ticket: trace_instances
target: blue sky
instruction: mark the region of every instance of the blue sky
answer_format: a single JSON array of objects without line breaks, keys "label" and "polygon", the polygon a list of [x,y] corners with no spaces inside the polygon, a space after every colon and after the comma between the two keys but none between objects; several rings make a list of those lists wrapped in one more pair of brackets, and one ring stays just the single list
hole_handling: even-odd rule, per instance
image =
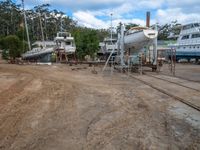
[{"label": "blue sky", "polygon": [[[146,11],[151,11],[151,24],[157,22],[161,24],[168,23],[175,20],[178,20],[178,22],[184,24],[192,22],[200,22],[200,0],[24,0],[26,8],[32,8],[37,5],[44,3],[48,3],[51,5],[52,9],[55,8],[64,12],[69,16],[78,22],[79,25],[95,28],[108,28],[110,25],[110,14],[113,13],[113,26],[117,26],[119,22],[126,23],[124,24],[131,23],[136,23],[141,25],[145,25],[145,17]],[[13,0],[14,2],[19,3],[22,1],[20,0]]]}]

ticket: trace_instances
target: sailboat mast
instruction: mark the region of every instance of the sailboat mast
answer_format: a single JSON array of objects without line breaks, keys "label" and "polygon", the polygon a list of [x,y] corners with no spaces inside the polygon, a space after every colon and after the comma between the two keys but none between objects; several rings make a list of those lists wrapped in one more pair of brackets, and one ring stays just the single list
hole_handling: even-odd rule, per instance
[{"label": "sailboat mast", "polygon": [[42,25],[41,14],[39,12],[39,18],[40,24],[42,35],[43,46],[46,47],[45,41],[44,38],[44,34]]},{"label": "sailboat mast", "polygon": [[29,52],[31,49],[30,41],[28,29],[26,16],[24,6],[24,0],[22,0],[23,12],[25,25],[26,32],[27,36],[28,44]]},{"label": "sailboat mast", "polygon": [[112,31],[113,27],[112,22],[112,18],[113,14],[111,12],[111,36],[110,34],[111,38],[111,44],[113,44],[112,41],[112,36],[113,38]]},{"label": "sailboat mast", "polygon": [[60,31],[63,32],[62,23],[62,14],[61,17],[61,21],[60,19],[61,24],[60,27]]}]

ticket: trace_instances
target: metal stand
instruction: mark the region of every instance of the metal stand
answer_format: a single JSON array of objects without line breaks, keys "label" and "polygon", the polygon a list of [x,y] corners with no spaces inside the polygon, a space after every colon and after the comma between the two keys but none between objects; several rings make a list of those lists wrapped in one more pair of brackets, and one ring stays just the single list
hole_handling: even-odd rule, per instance
[{"label": "metal stand", "polygon": [[115,56],[112,56],[111,59],[111,75],[113,75],[114,68],[114,64]]},{"label": "metal stand", "polygon": [[175,72],[176,60],[176,49],[172,48],[168,51],[168,55],[169,61],[168,60],[169,64],[168,63],[169,67],[168,65],[171,74],[174,76],[175,76]]},{"label": "metal stand", "polygon": [[142,53],[140,53],[139,56],[139,67],[138,67],[140,75],[142,75],[143,68],[142,65]]}]

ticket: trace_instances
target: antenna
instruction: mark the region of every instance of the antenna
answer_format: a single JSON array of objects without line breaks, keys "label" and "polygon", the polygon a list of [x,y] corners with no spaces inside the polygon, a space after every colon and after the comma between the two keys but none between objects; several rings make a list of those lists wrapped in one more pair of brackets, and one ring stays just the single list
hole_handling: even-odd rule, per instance
[{"label": "antenna", "polygon": [[[112,55],[113,54],[115,49],[114,46],[113,47],[113,48],[104,66],[102,71],[103,73]],[[110,16],[111,14],[111,44],[113,45],[112,39],[112,27],[113,29],[112,24],[112,18],[113,14],[111,12]]]},{"label": "antenna", "polygon": [[28,29],[26,16],[25,11],[24,4],[24,0],[22,0],[23,13],[24,17],[25,27],[27,36],[28,44],[29,52],[31,49],[31,47],[30,42]]},{"label": "antenna", "polygon": [[113,27],[112,22],[112,18],[113,14],[111,12],[110,16],[111,14],[111,45],[112,43],[112,29]]}]

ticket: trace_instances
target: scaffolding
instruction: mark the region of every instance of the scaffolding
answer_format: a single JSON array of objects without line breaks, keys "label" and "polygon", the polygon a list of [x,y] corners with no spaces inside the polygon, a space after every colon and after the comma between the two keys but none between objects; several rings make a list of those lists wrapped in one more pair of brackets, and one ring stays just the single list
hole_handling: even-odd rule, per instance
[{"label": "scaffolding", "polygon": [[169,49],[167,50],[168,62],[168,66],[170,73],[174,76],[175,76],[175,72],[176,62],[176,49],[174,48]]}]

